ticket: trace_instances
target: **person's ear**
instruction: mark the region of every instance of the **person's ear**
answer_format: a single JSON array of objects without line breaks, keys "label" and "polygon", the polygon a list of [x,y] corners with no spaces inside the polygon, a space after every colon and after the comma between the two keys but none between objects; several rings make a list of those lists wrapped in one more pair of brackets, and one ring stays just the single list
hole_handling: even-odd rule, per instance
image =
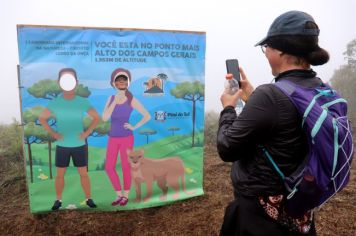
[{"label": "person's ear", "polygon": [[276,50],[280,57],[284,55],[284,52],[281,51],[277,49]]}]

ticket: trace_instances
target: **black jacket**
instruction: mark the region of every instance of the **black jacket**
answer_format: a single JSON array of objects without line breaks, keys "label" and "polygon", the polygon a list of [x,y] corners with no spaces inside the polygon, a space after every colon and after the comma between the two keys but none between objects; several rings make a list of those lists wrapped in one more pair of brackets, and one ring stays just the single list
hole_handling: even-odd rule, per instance
[{"label": "black jacket", "polygon": [[[218,152],[222,160],[228,162],[234,162],[232,166],[231,176],[234,188],[236,193],[246,196],[257,196],[274,195],[284,193],[283,183],[276,171],[265,157],[260,147],[261,145],[265,147],[271,155],[283,173],[287,176],[293,172],[303,160],[308,151],[307,142],[304,134],[301,128],[301,118],[296,109],[288,97],[272,84],[266,84],[260,86],[253,92],[238,118],[233,107],[227,107],[221,111],[217,139],[217,144]],[[306,87],[315,87],[321,84],[321,80],[315,77],[316,73],[311,70],[290,70],[282,73],[275,78],[275,81],[286,79]]]}]

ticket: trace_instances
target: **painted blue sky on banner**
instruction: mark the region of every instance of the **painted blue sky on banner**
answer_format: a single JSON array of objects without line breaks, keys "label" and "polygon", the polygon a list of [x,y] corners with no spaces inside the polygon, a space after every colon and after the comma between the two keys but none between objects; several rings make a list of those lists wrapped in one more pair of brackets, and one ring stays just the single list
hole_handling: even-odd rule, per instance
[{"label": "painted blue sky on banner", "polygon": [[[204,85],[205,71],[205,34],[184,32],[126,30],[102,29],[48,28],[26,27],[18,29],[18,34],[20,58],[20,73],[22,104],[22,111],[37,106],[47,106],[49,100],[42,98],[36,98],[27,91],[38,81],[46,79],[57,80],[58,72],[61,68],[69,67],[76,68],[79,84],[86,85],[91,93],[88,99],[101,116],[108,96],[116,94],[110,83],[111,72],[116,68],[121,67],[128,69],[132,75],[132,79],[129,89],[132,93],[150,113],[152,119],[141,128],[154,128],[158,133],[149,137],[151,142],[172,134],[167,128],[174,126],[179,127],[178,135],[191,134],[192,130],[192,103],[182,99],[176,99],[169,91],[180,83],[198,81]],[[147,81],[159,74],[164,74],[168,77],[164,84],[164,93],[159,96],[148,96],[145,92],[147,88]],[[195,126],[196,130],[203,130],[204,124],[204,101],[198,101],[196,105],[196,121]],[[107,142],[107,136],[100,138],[89,138],[90,145],[104,147]],[[146,138],[138,133],[140,129],[135,131],[135,146],[140,146],[146,144]],[[133,112],[130,122],[137,123],[142,118],[139,113]],[[156,112],[164,112],[166,117],[163,121],[155,118]]]}]

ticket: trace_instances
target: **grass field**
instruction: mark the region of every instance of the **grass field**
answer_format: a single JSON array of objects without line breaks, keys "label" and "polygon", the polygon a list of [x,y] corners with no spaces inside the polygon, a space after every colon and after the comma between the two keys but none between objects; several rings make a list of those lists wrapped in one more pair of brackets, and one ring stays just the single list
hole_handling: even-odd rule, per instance
[{"label": "grass field", "polygon": [[[185,172],[186,185],[188,190],[194,190],[194,194],[188,195],[181,191],[179,200],[201,195],[203,194],[202,186],[203,172],[203,147],[191,147],[191,136],[172,136],[170,137],[135,149],[143,148],[145,151],[145,157],[159,159],[167,157],[178,156],[183,160],[186,171]],[[173,201],[170,195],[174,192],[170,188],[167,200],[162,202],[158,197],[162,192],[155,183],[153,189],[153,198],[148,202],[136,203],[129,201],[128,205],[124,207],[112,207],[111,203],[116,197],[114,190],[104,170],[98,168],[104,165],[106,148],[89,147],[89,174],[91,182],[92,196],[98,206],[97,211],[111,211],[144,208],[168,204]],[[36,213],[49,211],[55,199],[54,179],[56,175],[56,169],[54,165],[55,147],[52,151],[52,180],[50,177],[48,155],[48,148],[47,144],[31,145],[32,156],[35,161],[36,165],[33,165],[33,183],[30,182],[30,168],[28,164],[26,168],[30,201],[30,206],[31,212]],[[89,209],[84,203],[85,198],[81,187],[79,175],[75,167],[71,164],[68,168],[65,177],[65,188],[63,194],[63,208]],[[122,181],[121,165],[118,157],[118,163],[116,168]],[[132,185],[129,198],[134,200],[135,196],[134,185]],[[145,196],[146,190],[145,185],[142,185],[142,196]],[[203,135],[201,133],[197,135],[197,139],[202,139]]]}]

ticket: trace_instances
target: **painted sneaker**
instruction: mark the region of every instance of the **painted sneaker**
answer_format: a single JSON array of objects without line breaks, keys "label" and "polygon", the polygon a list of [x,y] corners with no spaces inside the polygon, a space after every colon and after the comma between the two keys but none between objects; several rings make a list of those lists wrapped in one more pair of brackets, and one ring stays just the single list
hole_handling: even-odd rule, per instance
[{"label": "painted sneaker", "polygon": [[60,200],[56,200],[53,205],[51,209],[54,211],[58,210],[62,205],[62,202]]},{"label": "painted sneaker", "polygon": [[91,208],[96,208],[97,206],[92,199],[88,199],[86,202],[87,205]]},{"label": "painted sneaker", "polygon": [[121,205],[119,206],[125,206],[128,202],[129,201],[128,198],[124,197],[121,197],[121,200],[119,204]]},{"label": "painted sneaker", "polygon": [[118,198],[110,204],[113,206],[119,205],[122,199],[122,197],[118,197]]}]

